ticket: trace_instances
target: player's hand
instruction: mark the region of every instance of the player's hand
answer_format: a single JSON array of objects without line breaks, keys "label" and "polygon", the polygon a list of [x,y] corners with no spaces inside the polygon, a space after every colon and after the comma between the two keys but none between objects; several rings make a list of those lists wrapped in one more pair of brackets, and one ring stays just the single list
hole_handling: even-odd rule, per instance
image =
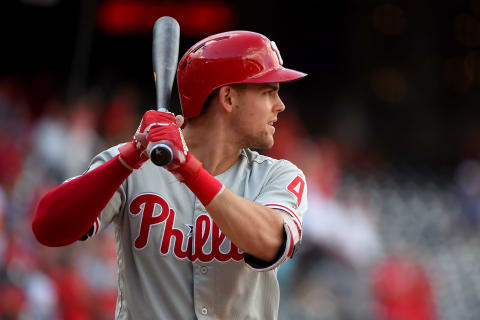
[{"label": "player's hand", "polygon": [[169,145],[173,152],[173,161],[167,166],[165,168],[174,174],[180,181],[184,181],[184,177],[178,172],[178,168],[184,167],[190,157],[190,153],[185,141],[183,135],[180,125],[183,124],[183,118],[174,118],[172,114],[168,120],[170,121],[159,122],[152,125],[148,131],[146,138],[147,138],[147,150],[150,150],[153,146],[159,142],[166,143]]},{"label": "player's hand", "polygon": [[128,169],[139,169],[143,163],[149,159],[146,148],[148,143],[147,138],[149,130],[153,127],[170,124],[177,125],[183,125],[183,117],[181,116],[174,117],[172,113],[168,112],[162,112],[151,110],[145,113],[139,126],[131,142],[125,144],[119,148],[120,154],[120,160]]},{"label": "player's hand", "polygon": [[[139,142],[140,142],[143,147],[146,148],[148,143],[147,140],[147,133],[143,133],[137,132],[134,137]],[[182,127],[185,121],[183,116],[181,115],[176,115],[175,118],[177,126]]]},{"label": "player's hand", "polygon": [[149,111],[144,118],[147,125],[143,128],[143,132],[140,132],[135,135],[135,139],[145,148],[147,155],[151,147],[159,142],[166,143],[170,146],[173,152],[173,159],[171,163],[165,167],[169,171],[176,176],[179,181],[184,182],[192,176],[196,175],[202,166],[200,162],[192,156],[185,142],[182,132],[181,127],[184,123],[184,116],[177,115],[175,118],[172,113],[167,112]]},{"label": "player's hand", "polygon": [[170,113],[149,111],[143,119],[148,123],[140,134],[136,135],[136,139],[141,142],[142,146],[147,150],[160,141],[169,145],[173,152],[173,159],[170,164],[164,167],[169,171],[181,182],[190,188],[202,203],[206,207],[224,188],[222,183],[212,176],[203,168],[202,163],[191,154],[186,144],[181,128],[184,122],[183,117],[179,116],[175,117]]}]

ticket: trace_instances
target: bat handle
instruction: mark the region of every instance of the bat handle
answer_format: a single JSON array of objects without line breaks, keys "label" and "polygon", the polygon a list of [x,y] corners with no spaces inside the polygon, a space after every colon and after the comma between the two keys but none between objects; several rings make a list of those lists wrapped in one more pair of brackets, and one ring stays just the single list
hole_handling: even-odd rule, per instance
[{"label": "bat handle", "polygon": [[[150,158],[153,163],[158,166],[165,166],[169,164],[173,159],[173,151],[170,145],[170,141],[158,141],[150,148],[149,153]],[[157,110],[161,112],[168,112],[168,109],[160,106]]]},{"label": "bat handle", "polygon": [[160,166],[165,166],[169,164],[173,159],[173,151],[171,147],[170,146],[170,142],[166,141],[159,141],[152,146],[149,152],[149,155],[151,160],[155,165]]}]

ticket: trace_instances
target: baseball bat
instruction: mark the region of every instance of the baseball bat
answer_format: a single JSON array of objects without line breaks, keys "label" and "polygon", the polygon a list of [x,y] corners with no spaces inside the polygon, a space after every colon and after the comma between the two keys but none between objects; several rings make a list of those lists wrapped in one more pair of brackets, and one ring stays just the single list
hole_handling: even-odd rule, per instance
[{"label": "baseball bat", "polygon": [[[170,99],[178,61],[179,43],[180,32],[178,23],[173,17],[165,16],[160,18],[155,22],[153,30],[153,43],[152,50],[154,75],[156,90],[156,96],[157,110],[164,112],[168,111],[168,106]],[[173,151],[168,141],[160,141],[151,147],[149,153],[151,161],[158,166],[164,166],[169,164],[173,159]]]}]

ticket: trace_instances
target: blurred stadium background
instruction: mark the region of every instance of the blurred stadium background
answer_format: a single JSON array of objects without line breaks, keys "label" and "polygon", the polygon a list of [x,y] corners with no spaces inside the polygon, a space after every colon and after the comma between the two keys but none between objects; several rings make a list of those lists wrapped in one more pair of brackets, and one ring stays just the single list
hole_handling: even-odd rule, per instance
[{"label": "blurred stadium background", "polygon": [[[113,235],[110,229],[95,240],[58,249],[44,248],[34,241],[30,227],[31,215],[40,196],[58,183],[85,170],[90,158],[102,149],[130,139],[143,113],[154,106],[154,87],[151,60],[151,33],[154,19],[167,14],[177,18],[182,29],[180,54],[207,34],[243,28],[263,33],[278,44],[286,66],[309,73],[307,79],[283,86],[280,92],[288,109],[280,117],[275,147],[266,154],[291,160],[305,171],[309,185],[309,210],[304,218],[304,244],[295,259],[283,264],[278,273],[282,291],[279,319],[316,319],[469,320],[480,319],[480,113],[480,0],[399,1],[357,0],[279,2],[271,0],[262,1],[58,0],[14,0],[1,3],[2,45],[0,91],[0,319],[56,320],[113,319],[116,291],[116,267]],[[180,113],[178,96],[173,96],[172,107]]]}]

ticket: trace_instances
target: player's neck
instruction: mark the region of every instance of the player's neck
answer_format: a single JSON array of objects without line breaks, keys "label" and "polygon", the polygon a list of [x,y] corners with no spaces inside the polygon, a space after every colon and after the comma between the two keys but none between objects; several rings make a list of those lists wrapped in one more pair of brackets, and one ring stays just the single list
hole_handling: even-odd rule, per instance
[{"label": "player's neck", "polygon": [[187,125],[183,131],[184,136],[188,147],[193,155],[202,162],[205,169],[211,174],[215,176],[224,172],[230,168],[237,160],[240,154],[240,149],[236,144],[232,143],[229,137],[229,132],[228,128],[223,128],[221,123],[213,125],[208,123],[194,122]]}]

